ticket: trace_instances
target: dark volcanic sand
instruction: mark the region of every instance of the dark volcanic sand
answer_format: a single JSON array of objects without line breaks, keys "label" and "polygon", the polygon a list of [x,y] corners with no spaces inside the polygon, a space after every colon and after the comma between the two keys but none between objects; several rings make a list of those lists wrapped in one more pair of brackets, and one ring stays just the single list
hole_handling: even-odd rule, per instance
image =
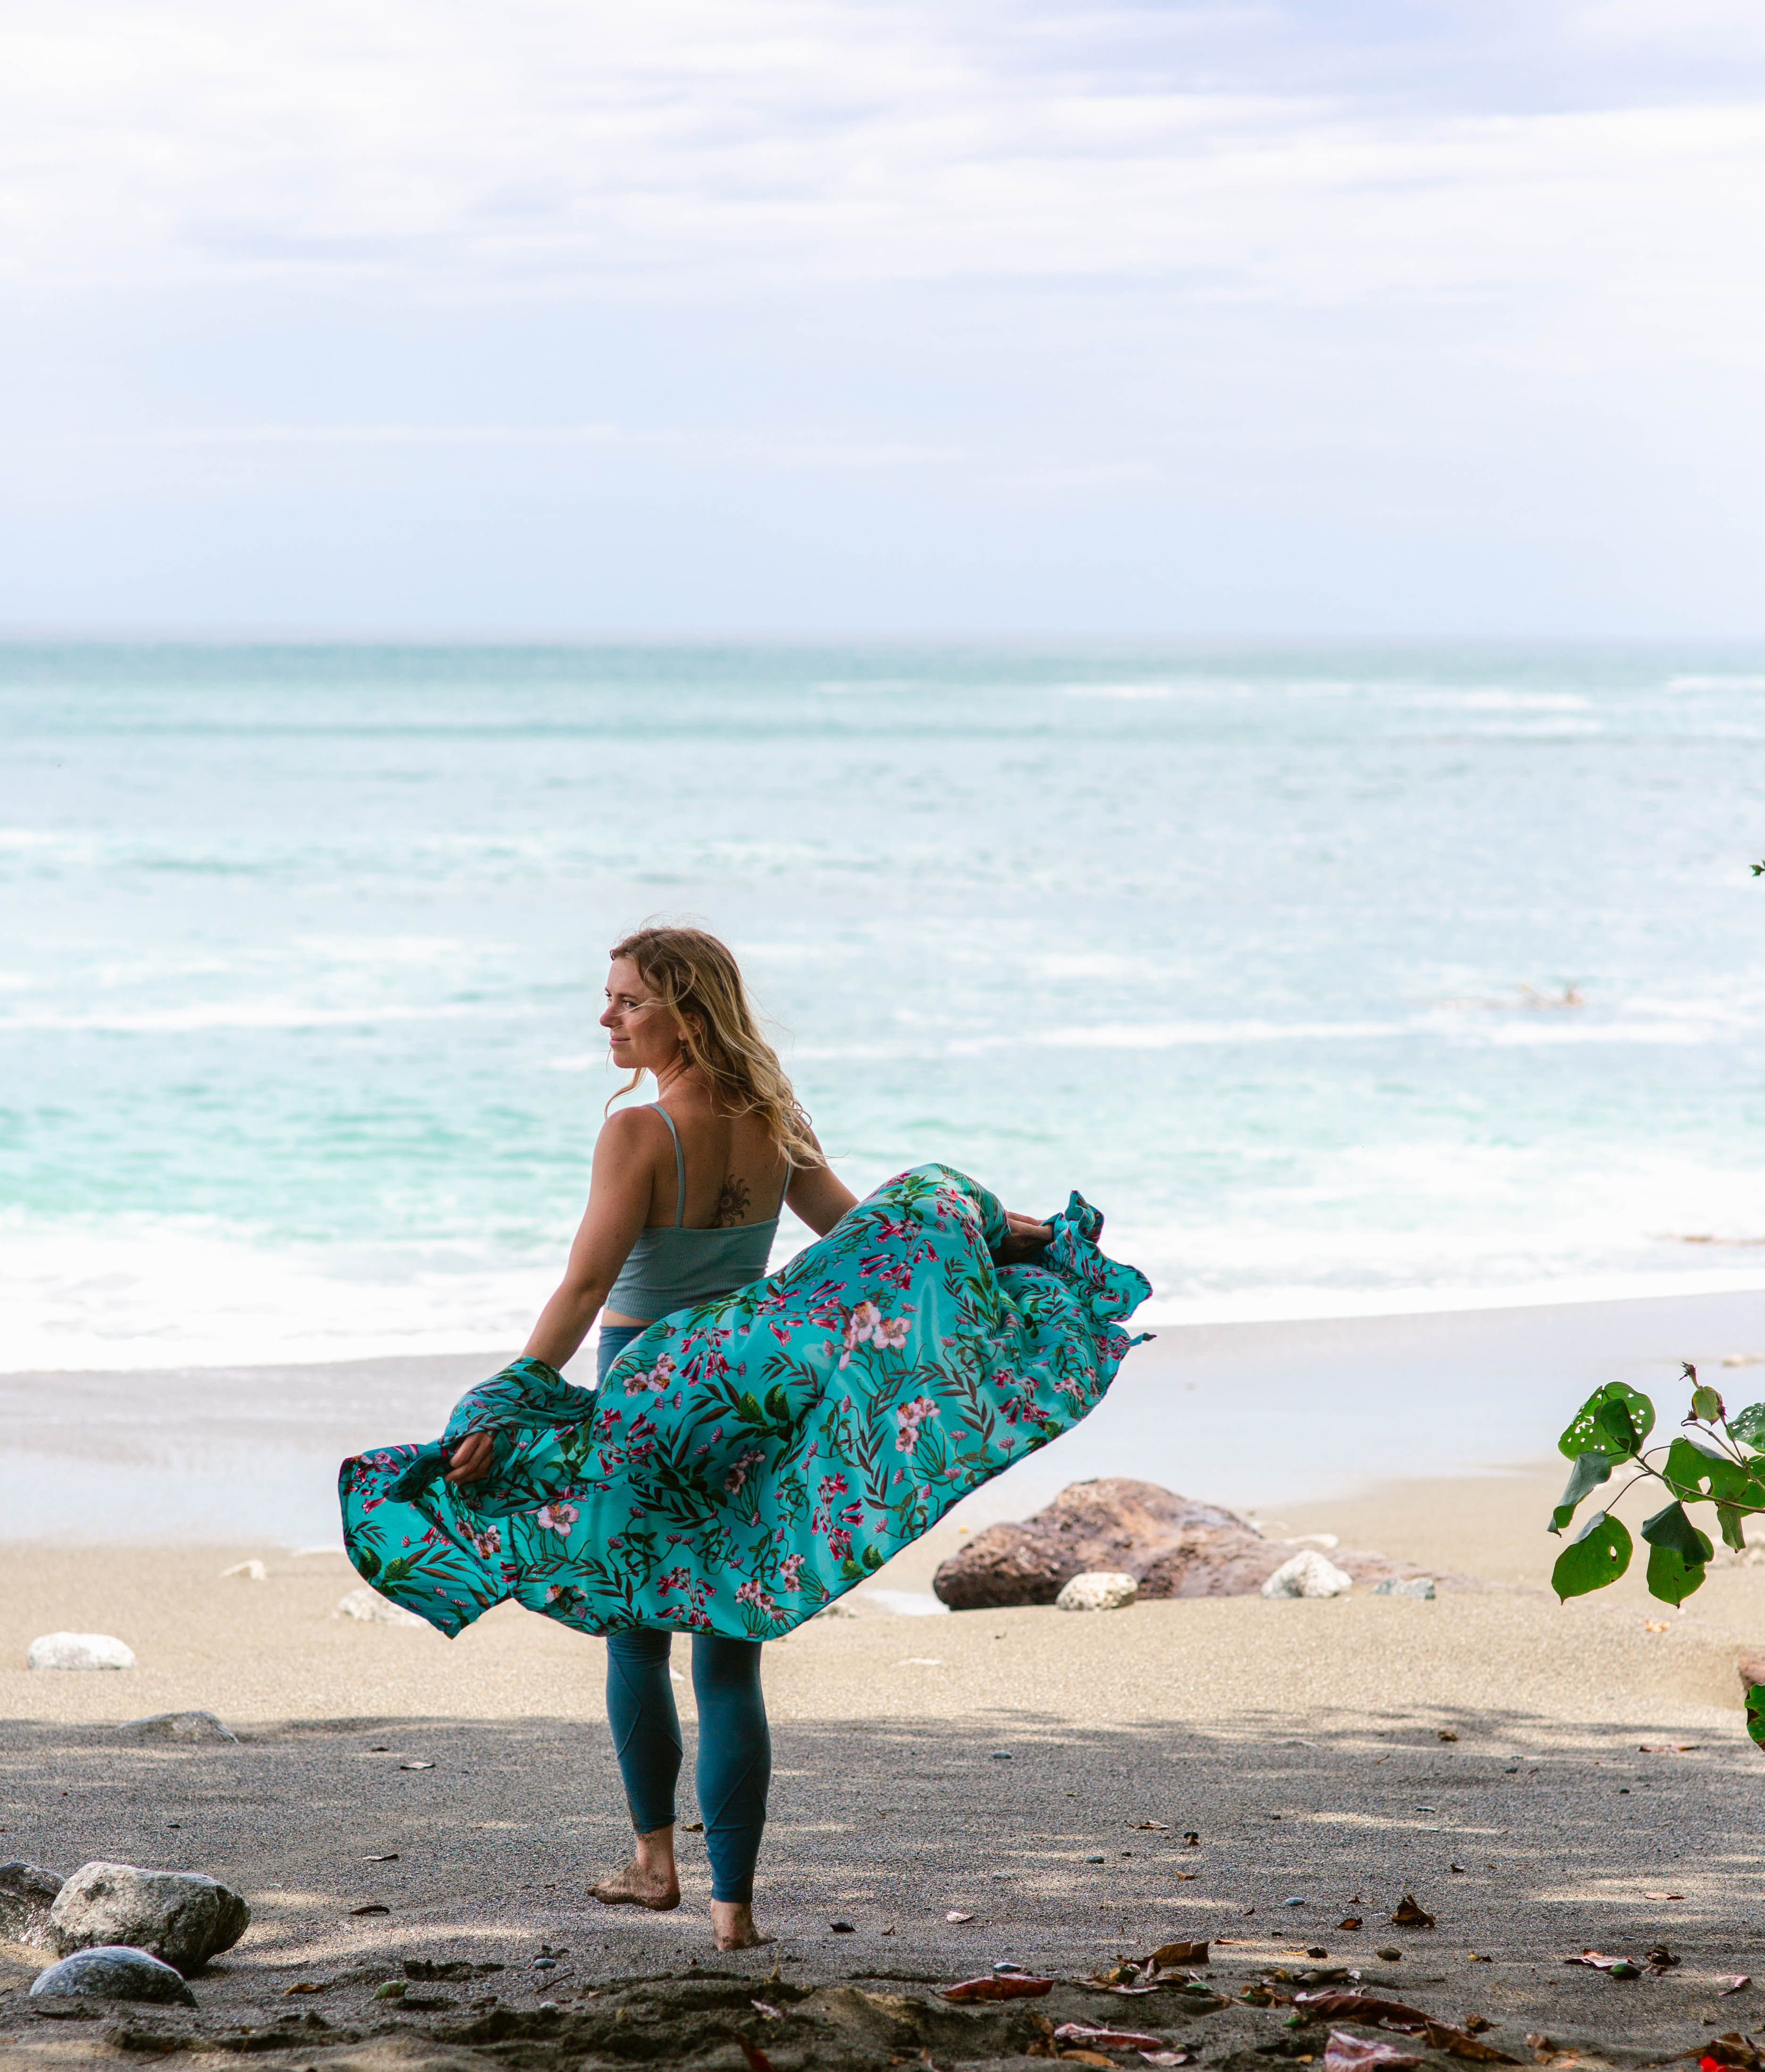
[{"label": "dark volcanic sand", "polygon": [[[1295,1733],[1275,1710],[1228,1732],[1156,1722],[1088,1729],[1036,1713],[1032,1693],[1009,1727],[867,1720],[782,1725],[758,1909],[777,1947],[729,1959],[710,1948],[702,1837],[682,1838],[687,1901],[672,1916],[603,1910],[582,1897],[588,1880],[619,1860],[626,1836],[607,1795],[604,1724],[371,1719],[251,1729],[238,1747],[132,1746],[105,1727],[8,1724],[0,1729],[6,1803],[0,1851],[66,1872],[97,1856],[208,1872],[247,1893],[255,1915],[245,1942],[193,1981],[199,2012],[94,2006],[91,2020],[44,2019],[25,2000],[41,1955],[0,1947],[0,2063],[9,2068],[133,2062],[372,2069],[685,2065],[741,2072],[744,2039],[778,2068],[1007,2062],[1048,2052],[1044,2016],[1150,2029],[1222,2067],[1321,2056],[1323,2031],[1288,2028],[1287,2008],[1235,2006],[1193,2018],[1164,1994],[1130,1999],[1063,1982],[1048,1999],[971,2012],[938,2003],[934,1988],[1008,1958],[1067,1982],[1178,1935],[1215,1936],[1210,1981],[1231,1999],[1274,1964],[1303,1965],[1307,1943],[1363,1969],[1365,1984],[1455,2022],[1478,2012],[1496,2022],[1485,2040],[1529,2064],[1543,2035],[1586,2065],[1660,2062],[1712,2033],[1765,2023],[1759,1990],[1718,1999],[1725,1978],[1765,1966],[1765,1900],[1755,1836],[1765,1770],[1742,1737],[1706,1734],[1691,1753],[1639,1753],[1637,1728],[1574,1729],[1490,1708],[1459,1716],[1455,1743],[1394,1716]],[[1560,1963],[1586,1945],[1636,1955],[1664,1940],[1683,1961],[1664,1975],[1622,1983]],[[414,1980],[402,2008],[372,1995],[412,1962],[500,1966],[465,1979]],[[1394,1930],[1385,1919],[1406,1889],[1439,1918],[1434,1931]],[[544,1944],[564,1954],[549,1973],[532,1967]]]}]

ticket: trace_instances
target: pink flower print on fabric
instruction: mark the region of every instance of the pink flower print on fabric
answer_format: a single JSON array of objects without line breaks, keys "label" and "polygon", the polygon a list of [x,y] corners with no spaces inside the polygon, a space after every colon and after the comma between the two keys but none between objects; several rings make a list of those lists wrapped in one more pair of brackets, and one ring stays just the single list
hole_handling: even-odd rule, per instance
[{"label": "pink flower print on fabric", "polygon": [[926,1419],[938,1415],[938,1405],[930,1399],[921,1396],[899,1407],[897,1411],[897,1430],[895,1444],[897,1450],[902,1453],[910,1452],[917,1441],[920,1425]]},{"label": "pink flower print on fabric", "polygon": [[578,1506],[554,1498],[551,1503],[541,1507],[536,1514],[536,1523],[541,1527],[562,1536],[567,1536],[580,1515]]}]

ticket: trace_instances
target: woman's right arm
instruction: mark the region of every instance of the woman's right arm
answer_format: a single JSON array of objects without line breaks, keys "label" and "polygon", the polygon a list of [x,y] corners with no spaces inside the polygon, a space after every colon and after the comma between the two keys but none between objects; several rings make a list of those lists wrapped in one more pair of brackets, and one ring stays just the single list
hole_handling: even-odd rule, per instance
[{"label": "woman's right arm", "polygon": [[826,1235],[848,1210],[856,1206],[857,1198],[832,1173],[830,1167],[825,1162],[812,1166],[791,1166],[785,1199],[794,1213],[818,1235]]},{"label": "woman's right arm", "polygon": [[[654,1146],[647,1141],[651,1129],[660,1128],[641,1110],[628,1110],[610,1118],[602,1128],[594,1150],[589,1202],[570,1251],[564,1276],[541,1311],[522,1354],[559,1370],[577,1351],[651,1212]],[[494,1443],[489,1432],[465,1435],[452,1452],[447,1481],[456,1485],[480,1480],[490,1468]]]}]

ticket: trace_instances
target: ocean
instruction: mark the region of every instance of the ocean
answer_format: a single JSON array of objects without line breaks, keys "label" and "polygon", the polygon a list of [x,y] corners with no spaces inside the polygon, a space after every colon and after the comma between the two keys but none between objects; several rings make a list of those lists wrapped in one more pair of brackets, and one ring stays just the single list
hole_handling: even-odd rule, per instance
[{"label": "ocean", "polygon": [[597,1024],[607,946],[646,917],[692,918],[732,943],[836,1166],[859,1193],[909,1163],[946,1160],[1032,1211],[1081,1190],[1108,1215],[1107,1245],[1151,1276],[1151,1322],[1328,1317],[1765,1285],[1761,1031],[1765,1031],[1765,651],[1105,646],[14,644],[1,647],[0,1371],[315,1362],[518,1344],[553,1281],[581,1208],[610,1075]]}]

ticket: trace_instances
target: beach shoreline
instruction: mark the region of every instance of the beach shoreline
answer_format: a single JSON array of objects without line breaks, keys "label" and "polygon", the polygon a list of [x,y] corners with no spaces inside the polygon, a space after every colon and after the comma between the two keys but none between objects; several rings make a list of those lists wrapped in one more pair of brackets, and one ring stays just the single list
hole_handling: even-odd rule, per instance
[{"label": "beach shoreline", "polygon": [[[1252,1511],[1336,1497],[1398,1478],[1497,1471],[1551,1455],[1559,1431],[1592,1388],[1616,1379],[1655,1396],[1664,1416],[1677,1406],[1680,1361],[1696,1362],[1740,1402],[1758,1363],[1758,1394],[1765,1396],[1765,1293],[1730,1292],[1591,1303],[1270,1322],[1166,1326],[1131,1353],[1105,1401],[1074,1429],[965,1499],[955,1515],[968,1523],[1028,1515],[1069,1482],[1129,1471],[1192,1496]],[[0,1470],[12,1490],[0,1542],[227,1544],[248,1536],[285,1548],[337,1541],[335,1480],[340,1460],[375,1445],[436,1437],[459,1396],[513,1355],[488,1350],[329,1363],[0,1374]],[[592,1348],[573,1363],[573,1379],[592,1375]]]}]

